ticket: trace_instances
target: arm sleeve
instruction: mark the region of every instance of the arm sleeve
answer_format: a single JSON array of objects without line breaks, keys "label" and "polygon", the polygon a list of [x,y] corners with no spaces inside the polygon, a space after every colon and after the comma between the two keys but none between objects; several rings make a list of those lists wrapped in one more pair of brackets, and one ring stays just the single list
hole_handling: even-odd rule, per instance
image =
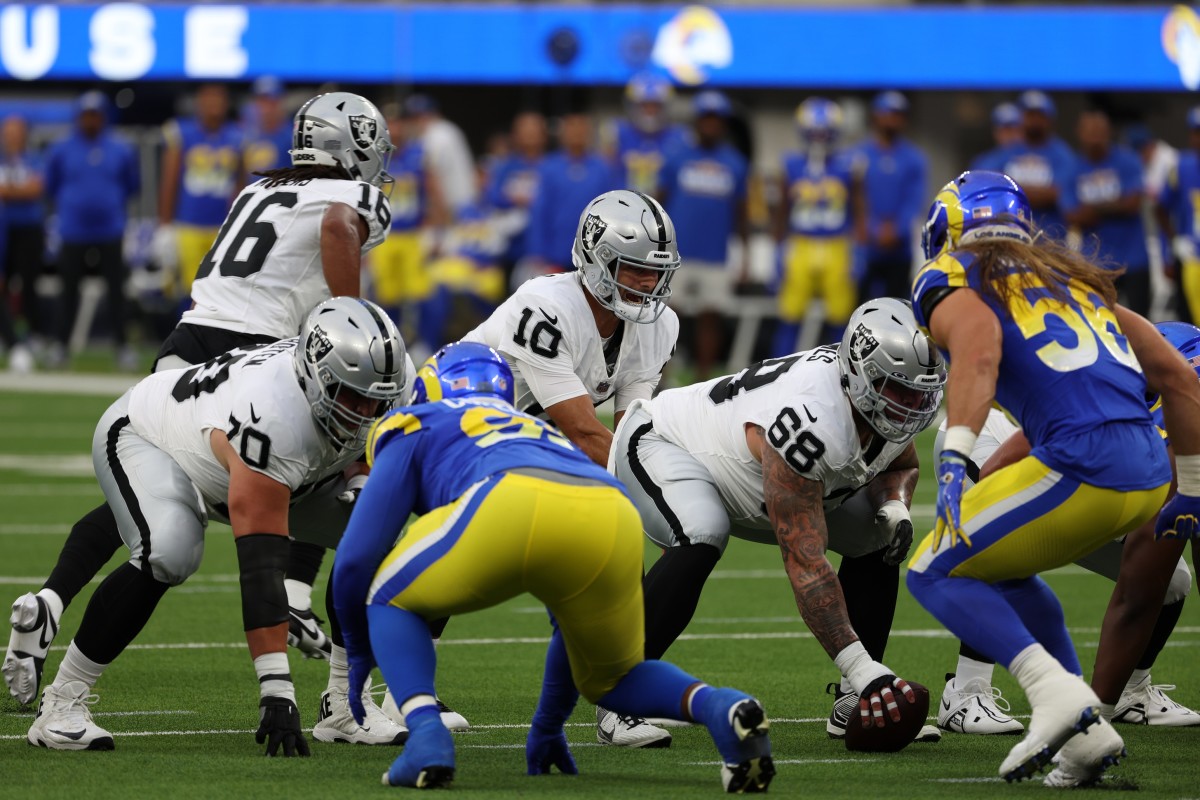
[{"label": "arm sleeve", "polygon": [[391,217],[390,203],[387,197],[376,187],[364,182],[346,182],[344,187],[330,197],[330,203],[342,203],[351,207],[368,226],[368,237],[363,246],[363,253],[381,243],[386,236],[390,227]]},{"label": "arm sleeve", "polygon": [[355,504],[350,520],[338,546],[333,568],[334,605],[348,650],[361,651],[369,646],[366,613],[367,598],[374,575],[406,523],[415,503],[416,483],[411,474],[417,441],[420,434],[416,433],[400,437],[395,437],[374,457],[372,473]]}]

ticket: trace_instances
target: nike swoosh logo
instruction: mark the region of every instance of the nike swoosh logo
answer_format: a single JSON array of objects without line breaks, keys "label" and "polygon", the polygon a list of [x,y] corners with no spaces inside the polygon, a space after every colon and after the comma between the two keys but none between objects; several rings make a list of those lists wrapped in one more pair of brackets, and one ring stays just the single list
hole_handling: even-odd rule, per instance
[{"label": "nike swoosh logo", "polygon": [[807,408],[807,406],[802,404],[802,407],[811,423],[817,423],[817,418],[811,414],[811,413]]},{"label": "nike swoosh logo", "polygon": [[251,403],[250,408],[250,414],[252,423],[257,423],[260,421],[260,417],[257,416],[254,411],[253,405]]},{"label": "nike swoosh logo", "polygon": [[54,622],[48,607],[44,605],[42,610],[46,617],[44,626],[43,624],[39,631],[39,644],[43,650],[48,650],[57,632],[57,626]]},{"label": "nike swoosh logo", "polygon": [[552,316],[539,306],[539,310],[545,317],[550,323],[556,325],[558,322],[558,316]]},{"label": "nike swoosh logo", "polygon": [[50,729],[49,732],[53,734],[77,741],[81,739],[84,735],[84,731],[66,732]]},{"label": "nike swoosh logo", "polygon": [[949,703],[943,698],[942,700],[942,704],[943,708],[949,711],[950,707]]}]

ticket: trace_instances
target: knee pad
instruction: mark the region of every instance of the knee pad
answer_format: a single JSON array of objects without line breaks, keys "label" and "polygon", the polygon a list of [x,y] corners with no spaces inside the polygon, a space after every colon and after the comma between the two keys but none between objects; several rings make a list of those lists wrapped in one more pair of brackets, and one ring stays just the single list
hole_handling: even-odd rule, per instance
[{"label": "knee pad", "polygon": [[1162,605],[1171,605],[1182,601],[1189,595],[1191,587],[1191,573],[1184,559],[1180,558],[1171,579]]},{"label": "knee pad", "polygon": [[260,628],[269,628],[286,622],[289,618],[287,597],[284,585],[290,549],[288,536],[274,534],[249,534],[235,538],[239,565],[244,629],[248,631]]},{"label": "knee pad", "polygon": [[132,559],[133,563],[144,568],[148,563],[150,575],[157,581],[170,586],[176,586],[181,584],[197,571],[201,563],[203,554],[203,539],[196,542],[172,547],[171,546],[152,548],[148,559]]}]

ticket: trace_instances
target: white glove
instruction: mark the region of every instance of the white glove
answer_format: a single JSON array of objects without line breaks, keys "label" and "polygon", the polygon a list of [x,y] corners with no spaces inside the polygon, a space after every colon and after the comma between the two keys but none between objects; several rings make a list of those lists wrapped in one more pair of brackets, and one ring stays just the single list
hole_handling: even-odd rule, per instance
[{"label": "white glove", "polygon": [[345,490],[337,496],[338,501],[346,505],[353,505],[357,500],[368,478],[367,474],[357,474],[348,479]]},{"label": "white glove", "polygon": [[1175,256],[1181,261],[1191,261],[1196,259],[1196,253],[1195,244],[1189,236],[1177,235],[1172,239],[1172,250]]},{"label": "white glove", "polygon": [[861,643],[856,641],[840,652],[834,659],[836,666],[850,683],[856,694],[861,697],[865,689],[877,680],[886,676],[894,676],[893,672],[886,666],[873,660]]},{"label": "white glove", "polygon": [[177,274],[180,264],[178,236],[175,226],[171,224],[162,224],[155,230],[151,244],[151,253],[163,272],[169,274]]},{"label": "white glove", "polygon": [[914,531],[909,511],[903,502],[896,500],[889,500],[876,511],[875,520],[878,529],[887,539],[889,544],[883,555],[884,562],[893,566],[900,564],[906,558],[912,543]]}]

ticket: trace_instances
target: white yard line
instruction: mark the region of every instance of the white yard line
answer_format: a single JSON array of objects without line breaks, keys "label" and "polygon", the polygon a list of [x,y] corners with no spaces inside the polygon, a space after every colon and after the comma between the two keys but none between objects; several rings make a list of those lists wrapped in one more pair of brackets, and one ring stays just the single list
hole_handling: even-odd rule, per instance
[{"label": "white yard line", "polygon": [[139,374],[117,375],[104,375],[84,373],[58,372],[36,372],[24,375],[9,373],[4,374],[3,392],[30,393],[43,393],[59,395],[81,395],[108,396],[115,400],[144,376]]}]

